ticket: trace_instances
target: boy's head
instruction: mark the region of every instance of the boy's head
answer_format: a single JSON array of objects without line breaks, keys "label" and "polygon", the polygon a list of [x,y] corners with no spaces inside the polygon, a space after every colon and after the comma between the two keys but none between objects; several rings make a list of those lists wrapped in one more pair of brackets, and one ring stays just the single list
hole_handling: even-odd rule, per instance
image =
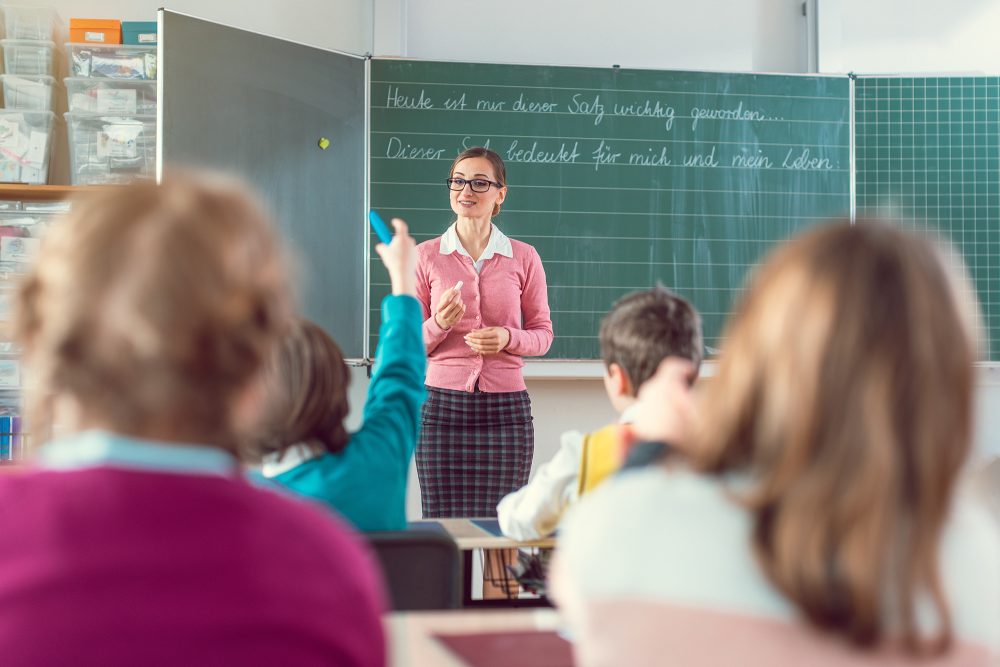
[{"label": "boy's head", "polygon": [[295,322],[265,367],[263,375],[264,399],[260,422],[253,438],[252,450],[259,454],[283,453],[292,445],[303,444],[317,452],[338,452],[347,445],[349,438],[344,422],[349,410],[347,395],[350,376],[340,348],[324,330],[313,322],[303,319]]},{"label": "boy's head", "polygon": [[34,267],[21,285],[17,298],[16,333],[34,380],[28,394],[28,408],[34,422],[43,427],[52,421],[54,405],[64,406],[73,413],[61,424],[70,430],[97,426],[132,435],[233,446],[259,369],[288,324],[290,295],[283,257],[268,216],[242,186],[210,174],[172,174],[160,184],[142,183],[87,194],[46,236]]},{"label": "boy's head", "polygon": [[629,294],[617,301],[602,321],[599,335],[602,359],[606,368],[605,385],[615,409],[621,410],[635,397],[639,389],[654,373],[664,359],[671,356],[681,357],[692,362],[695,376],[702,359],[702,340],[700,316],[690,303],[661,286]]}]

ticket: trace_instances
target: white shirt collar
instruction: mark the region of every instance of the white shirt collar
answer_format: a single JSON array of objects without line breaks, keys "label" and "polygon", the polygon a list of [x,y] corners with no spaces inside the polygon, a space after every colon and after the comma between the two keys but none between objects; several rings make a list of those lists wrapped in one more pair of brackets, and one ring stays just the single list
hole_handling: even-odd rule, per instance
[{"label": "white shirt collar", "polygon": [[[496,253],[508,257],[513,257],[512,246],[508,237],[497,228],[495,224],[491,223],[491,231],[489,241],[481,256],[476,261],[480,262],[492,258]],[[472,258],[461,243],[457,233],[457,223],[453,223],[444,234],[441,241],[439,253],[445,255],[456,251],[462,255]]]},{"label": "white shirt collar", "polygon": [[619,419],[619,423],[624,424],[631,424],[634,422],[638,412],[638,402],[633,402],[624,409],[620,415]]},{"label": "white shirt collar", "polygon": [[238,463],[233,455],[218,447],[194,444],[166,443],[129,437],[102,430],[88,430],[77,434],[61,437],[47,443],[39,449],[37,460],[38,466],[52,470],[74,470],[96,467],[105,467],[175,473],[232,476],[238,468]]},{"label": "white shirt collar", "polygon": [[273,478],[305,462],[322,455],[306,445],[300,443],[290,447],[282,454],[277,452],[265,455],[262,460],[262,475],[267,478]]}]

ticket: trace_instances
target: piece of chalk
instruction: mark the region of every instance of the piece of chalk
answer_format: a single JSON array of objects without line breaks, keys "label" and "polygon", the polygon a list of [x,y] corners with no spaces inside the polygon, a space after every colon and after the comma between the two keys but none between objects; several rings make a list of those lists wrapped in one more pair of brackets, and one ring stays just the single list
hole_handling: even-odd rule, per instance
[{"label": "piece of chalk", "polygon": [[456,292],[460,290],[463,285],[463,281],[460,280],[455,284],[453,288]]},{"label": "piece of chalk", "polygon": [[376,211],[370,209],[369,216],[369,220],[371,225],[381,242],[388,245],[392,242],[392,234],[389,228]]}]

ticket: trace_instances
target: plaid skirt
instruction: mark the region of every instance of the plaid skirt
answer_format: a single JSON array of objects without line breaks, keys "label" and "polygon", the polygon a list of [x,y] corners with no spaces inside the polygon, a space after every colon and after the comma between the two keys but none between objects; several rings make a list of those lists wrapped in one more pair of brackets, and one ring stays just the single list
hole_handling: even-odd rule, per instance
[{"label": "plaid skirt", "polygon": [[497,504],[502,496],[527,484],[533,457],[534,432],[530,400],[527,391],[503,393],[468,392],[428,387],[428,397],[423,407],[420,438],[416,451],[416,463],[421,493],[422,512],[425,518],[472,517],[495,517]]}]

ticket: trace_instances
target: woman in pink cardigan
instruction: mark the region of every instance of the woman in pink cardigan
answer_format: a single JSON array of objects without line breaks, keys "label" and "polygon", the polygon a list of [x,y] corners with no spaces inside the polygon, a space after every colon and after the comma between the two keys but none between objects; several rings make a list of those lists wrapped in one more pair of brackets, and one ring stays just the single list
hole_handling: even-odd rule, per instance
[{"label": "woman in pink cardigan", "polygon": [[457,218],[442,236],[418,245],[417,294],[424,311],[423,335],[428,357],[428,398],[422,413],[422,431],[416,454],[424,517],[495,516],[498,500],[527,482],[533,455],[533,427],[530,402],[522,375],[523,357],[545,355],[553,340],[544,269],[537,251],[528,244],[507,238],[492,222],[507,194],[505,166],[499,154],[480,146],[463,151],[454,162],[447,180],[451,206]]}]

